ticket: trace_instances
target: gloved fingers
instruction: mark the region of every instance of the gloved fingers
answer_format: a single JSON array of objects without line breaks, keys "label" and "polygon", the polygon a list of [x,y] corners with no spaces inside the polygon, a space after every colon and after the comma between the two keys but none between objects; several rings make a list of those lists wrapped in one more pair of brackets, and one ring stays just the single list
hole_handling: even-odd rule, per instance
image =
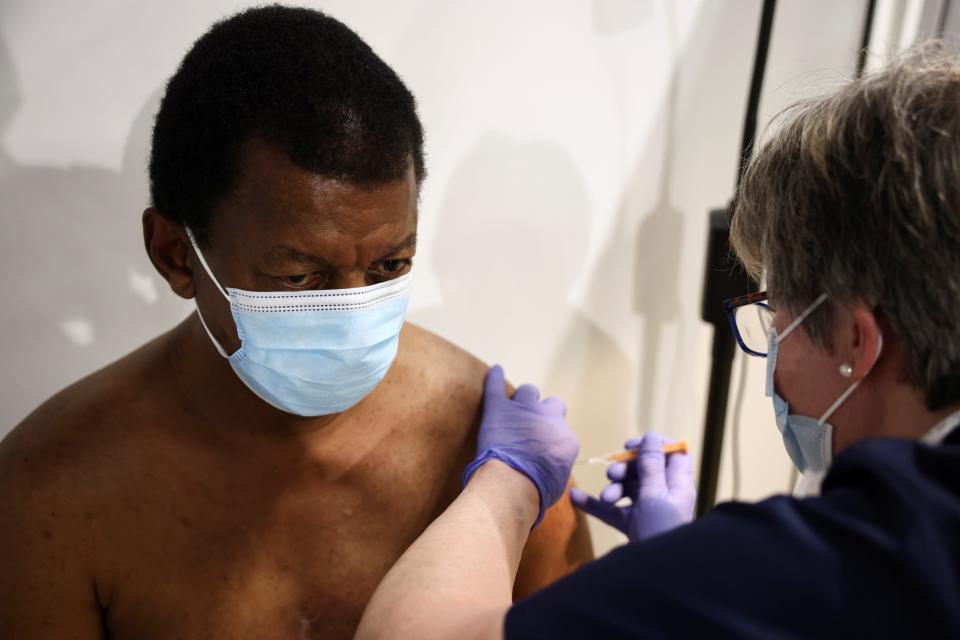
[{"label": "gloved fingers", "polygon": [[636,478],[636,469],[635,465],[624,462],[615,462],[608,465],[606,474],[608,479],[613,482],[621,482],[628,478]]},{"label": "gloved fingers", "polygon": [[619,530],[624,533],[627,533],[628,518],[626,509],[617,507],[603,503],[580,489],[574,487],[569,490],[570,498],[574,506],[586,513]]},{"label": "gloved fingers", "polygon": [[561,419],[566,417],[567,408],[564,402],[558,398],[554,397],[548,397],[542,401],[541,405],[547,414]]},{"label": "gloved fingers", "polygon": [[668,456],[666,463],[666,479],[670,496],[685,515],[692,517],[696,501],[696,488],[693,480],[692,463],[689,454],[674,453]]},{"label": "gloved fingers", "polygon": [[639,498],[656,498],[666,496],[668,491],[665,473],[665,455],[663,451],[664,439],[658,434],[651,432],[644,436],[641,442],[636,463],[639,477]]},{"label": "gloved fingers", "polygon": [[672,490],[676,488],[693,487],[692,464],[689,454],[676,452],[667,456],[665,467],[665,474],[668,487]]},{"label": "gloved fingers", "polygon": [[607,485],[601,492],[599,497],[601,502],[610,505],[614,504],[626,495],[624,492],[624,485],[615,482]]},{"label": "gloved fingers", "polygon": [[506,398],[506,391],[505,376],[503,368],[499,365],[495,365],[490,368],[487,374],[484,387],[484,392],[485,402],[489,402],[493,400]]},{"label": "gloved fingers", "polygon": [[525,384],[517,388],[513,396],[513,400],[530,405],[535,405],[539,403],[540,399],[540,394],[539,390],[536,386],[529,384]]},{"label": "gloved fingers", "polygon": [[601,501],[609,504],[614,504],[624,497],[628,497],[635,502],[638,492],[638,483],[636,479],[632,479],[624,482],[614,482],[609,484],[601,491],[600,498]]}]

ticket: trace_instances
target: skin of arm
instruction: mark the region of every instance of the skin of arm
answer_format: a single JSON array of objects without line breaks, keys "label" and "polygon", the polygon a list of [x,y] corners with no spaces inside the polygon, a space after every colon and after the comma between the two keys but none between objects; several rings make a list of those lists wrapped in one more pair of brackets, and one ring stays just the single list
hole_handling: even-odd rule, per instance
[{"label": "skin of arm", "polygon": [[363,616],[356,637],[360,640],[405,638],[474,640],[502,639],[504,615],[512,603],[511,587],[520,561],[520,555],[539,510],[539,495],[533,483],[522,474],[498,461],[491,461],[479,468],[462,493],[403,555],[381,582]]},{"label": "skin of arm", "polygon": [[[523,551],[513,590],[514,601],[522,599],[565,576],[594,559],[592,542],[584,514],[574,508],[566,495],[546,511],[543,521],[531,532]],[[572,479],[567,488],[567,494],[574,485]]]},{"label": "skin of arm", "polygon": [[38,471],[32,455],[26,450],[14,450],[20,434],[13,434],[0,447],[0,544],[0,637],[12,640],[23,638],[70,639],[98,639],[104,637],[95,584],[89,567],[90,553],[83,541],[90,538],[89,532],[81,531],[62,484],[50,480],[43,470]]},{"label": "skin of arm", "polygon": [[[513,589],[514,601],[528,597],[540,589],[571,573],[580,566],[590,562],[594,559],[593,546],[587,522],[583,513],[576,509],[568,499],[563,498],[547,510],[541,523],[532,531],[523,550]],[[471,447],[468,457],[464,457],[464,467],[475,454],[475,448]],[[516,388],[507,382],[507,395],[512,397]],[[479,374],[485,374],[490,366],[479,363]],[[571,477],[567,491],[575,485]]]}]

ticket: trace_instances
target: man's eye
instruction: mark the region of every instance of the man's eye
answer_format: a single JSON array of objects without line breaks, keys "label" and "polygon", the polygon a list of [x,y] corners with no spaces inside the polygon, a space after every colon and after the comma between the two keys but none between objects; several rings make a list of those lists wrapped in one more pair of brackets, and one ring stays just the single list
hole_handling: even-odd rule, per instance
[{"label": "man's eye", "polygon": [[284,283],[290,286],[299,286],[305,283],[310,276],[307,274],[301,274],[303,275],[284,276],[279,279]]},{"label": "man's eye", "polygon": [[405,268],[410,263],[410,259],[393,259],[389,260],[385,260],[379,263],[379,268],[377,269],[380,273],[387,274],[393,274],[398,272]]},{"label": "man's eye", "polygon": [[278,283],[284,288],[295,290],[315,289],[322,288],[326,279],[323,272],[315,272],[313,273],[301,274],[282,276],[273,276]]}]

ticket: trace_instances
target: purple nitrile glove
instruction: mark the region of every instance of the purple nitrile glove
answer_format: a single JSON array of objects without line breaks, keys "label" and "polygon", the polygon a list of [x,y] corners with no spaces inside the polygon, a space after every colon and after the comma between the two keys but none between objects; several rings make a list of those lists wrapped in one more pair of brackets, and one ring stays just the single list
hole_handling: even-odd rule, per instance
[{"label": "purple nitrile glove", "polygon": [[[692,520],[696,497],[689,454],[682,453],[663,454],[664,439],[656,433],[649,433],[641,439],[627,440],[626,449],[640,449],[636,462],[610,464],[606,474],[612,482],[602,491],[599,500],[576,488],[571,489],[570,496],[574,505],[626,534],[631,542],[640,541],[670,530]],[[622,497],[628,497],[632,503],[627,506],[615,506]]]},{"label": "purple nitrile glove", "polygon": [[476,469],[489,460],[500,460],[528,477],[537,488],[540,498],[540,511],[534,527],[542,520],[546,508],[558,501],[563,494],[579,449],[577,437],[565,421],[566,407],[558,398],[550,398],[540,401],[538,389],[531,385],[523,385],[516,390],[511,400],[507,395],[503,369],[497,364],[489,370],[485,383],[483,415],[479,429],[477,455],[464,471],[462,479],[464,487]]}]

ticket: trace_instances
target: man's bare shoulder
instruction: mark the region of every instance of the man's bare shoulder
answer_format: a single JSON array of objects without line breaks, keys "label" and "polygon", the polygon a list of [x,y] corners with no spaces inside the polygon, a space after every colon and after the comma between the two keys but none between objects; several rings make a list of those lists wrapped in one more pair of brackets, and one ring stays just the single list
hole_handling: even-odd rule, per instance
[{"label": "man's bare shoulder", "polygon": [[[454,481],[450,496],[451,501],[459,489],[459,475],[476,453],[476,436],[482,411],[482,399],[484,382],[489,366],[470,354],[431,332],[408,323],[401,338],[405,375],[431,399],[438,415],[443,414],[441,424],[446,425],[448,437],[458,442],[460,455],[453,467]],[[525,547],[515,586],[515,593],[518,598],[528,595],[572,571],[579,565],[592,559],[592,543],[583,517],[575,512],[569,500],[563,499],[546,512],[544,520],[537,528]],[[506,390],[512,394],[512,386]]]},{"label": "man's bare shoulder", "polygon": [[103,577],[100,571],[117,538],[112,533],[124,530],[124,521],[117,518],[121,498],[135,475],[130,470],[138,465],[138,451],[147,450],[150,439],[141,426],[150,423],[150,408],[162,405],[156,368],[163,362],[160,338],[64,389],[47,400],[0,441],[0,547],[4,577],[0,579],[0,634],[34,636],[33,631],[42,627],[54,634],[53,627],[68,629],[70,633],[56,637],[100,637]]},{"label": "man's bare shoulder", "polygon": [[482,400],[483,383],[489,366],[476,357],[445,339],[416,325],[407,322],[401,335],[401,350],[398,361],[401,365],[406,384],[414,384],[423,393],[433,398],[445,397],[460,406],[469,406],[473,412]]},{"label": "man's bare shoulder", "polygon": [[138,437],[138,431],[132,425],[142,424],[144,414],[159,401],[149,390],[157,390],[156,372],[152,370],[151,361],[159,358],[158,339],[61,390],[33,411],[0,442],[0,483],[27,484],[40,488],[55,484],[81,491],[83,487],[92,487],[110,468],[105,462],[111,457],[121,453],[126,443]]}]

